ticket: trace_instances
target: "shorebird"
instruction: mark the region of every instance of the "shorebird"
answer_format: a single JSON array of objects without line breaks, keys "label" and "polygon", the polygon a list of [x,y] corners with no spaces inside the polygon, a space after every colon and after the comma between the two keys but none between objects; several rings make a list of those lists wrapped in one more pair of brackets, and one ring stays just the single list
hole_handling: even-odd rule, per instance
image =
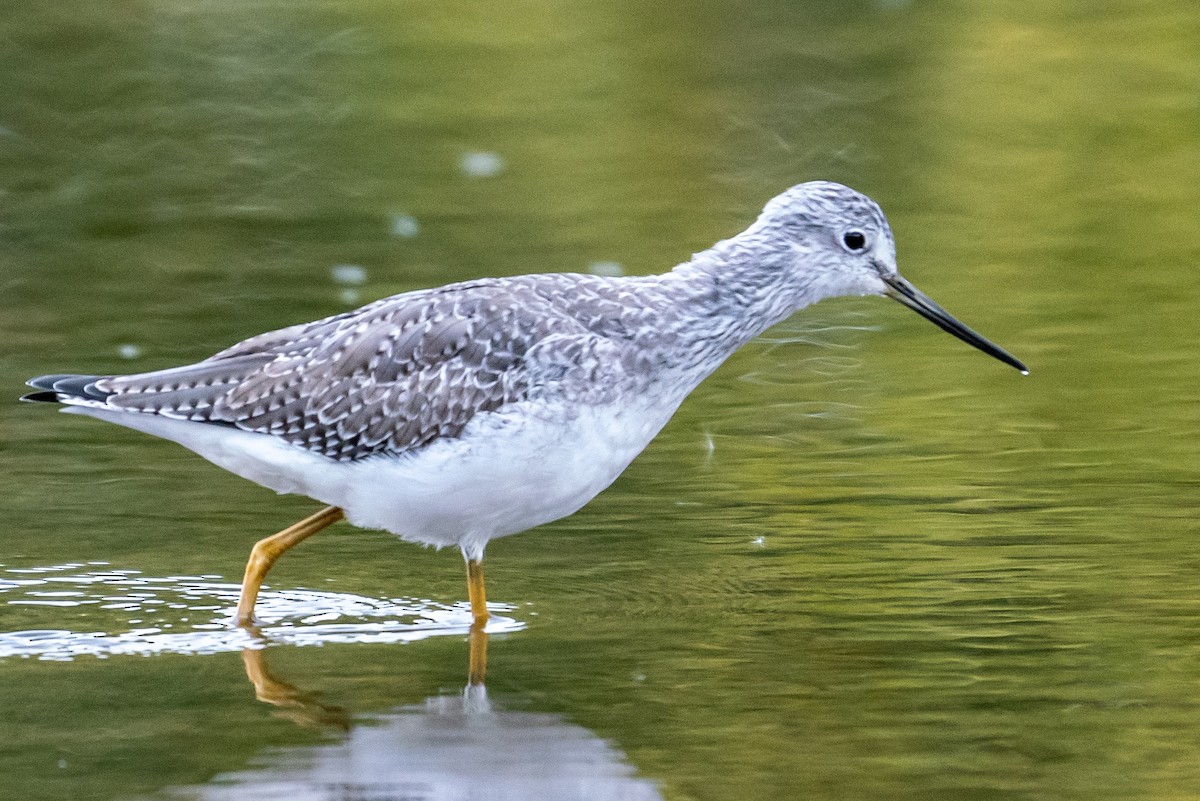
[{"label": "shorebird", "polygon": [[739,347],[805,306],[836,296],[883,295],[893,298],[956,337],[1026,374],[1023,363],[962,324],[898,274],[892,231],[877,203],[841,184],[817,181],[797,185],[771,200],[752,226],[659,276],[619,277],[551,273],[477,280],[395,295],[349,312],[252,337],[195,364],[133,375],[46,375],[27,382],[38,390],[24,399],[65,403],[64,411],[96,417],[176,442],[229,471],[278,492],[307,495],[329,507],[255,545],[246,568],[235,620],[249,626],[264,576],[283,552],[344,516],[355,526],[387,530],[408,542],[459,547],[467,563],[469,604],[476,628],[488,619],[482,564],[486,543],[570,515],[610,485],[657,434],[689,393]]}]

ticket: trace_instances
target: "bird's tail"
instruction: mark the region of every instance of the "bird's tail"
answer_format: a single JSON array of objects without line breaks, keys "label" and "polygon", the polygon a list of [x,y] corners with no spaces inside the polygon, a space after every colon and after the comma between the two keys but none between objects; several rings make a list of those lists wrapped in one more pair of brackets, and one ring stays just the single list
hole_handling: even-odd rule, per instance
[{"label": "bird's tail", "polygon": [[30,379],[26,384],[40,391],[30,393],[21,397],[22,401],[71,403],[85,405],[93,403],[102,405],[112,393],[99,390],[95,383],[107,376],[68,374],[51,374]]}]

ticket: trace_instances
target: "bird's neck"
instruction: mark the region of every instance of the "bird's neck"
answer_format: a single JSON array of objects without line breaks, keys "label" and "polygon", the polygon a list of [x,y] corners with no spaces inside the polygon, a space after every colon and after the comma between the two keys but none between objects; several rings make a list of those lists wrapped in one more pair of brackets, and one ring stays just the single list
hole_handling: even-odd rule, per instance
[{"label": "bird's neck", "polygon": [[808,299],[804,287],[795,287],[787,261],[797,256],[766,240],[747,239],[753,230],[734,239],[721,242],[668,273],[648,280],[644,309],[655,309],[656,324],[642,327],[638,352],[648,365],[647,373],[678,377],[674,386],[685,394],[721,364],[739,347],[817,298]]},{"label": "bird's neck", "polygon": [[794,271],[788,268],[797,255],[779,244],[778,238],[756,237],[753,229],[733,239],[722,241],[668,273],[666,283],[674,287],[681,308],[688,322],[692,336],[728,354],[801,308],[820,298],[809,297],[811,287],[797,285]]}]

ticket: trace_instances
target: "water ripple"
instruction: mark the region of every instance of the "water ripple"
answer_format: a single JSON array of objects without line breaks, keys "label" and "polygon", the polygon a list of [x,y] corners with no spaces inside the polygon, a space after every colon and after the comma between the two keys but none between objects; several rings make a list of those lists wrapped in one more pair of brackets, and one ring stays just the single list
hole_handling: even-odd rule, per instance
[{"label": "water ripple", "polygon": [[[108,657],[117,655],[202,654],[257,648],[273,643],[304,645],[362,642],[381,643],[409,642],[433,636],[467,634],[472,620],[467,603],[448,605],[415,599],[375,599],[341,593],[302,589],[262,590],[257,603],[258,631],[253,633],[231,623],[241,585],[222,581],[219,575],[148,577],[138,571],[106,568],[100,563],[72,563],[44,567],[8,568],[0,571],[0,603],[13,607],[87,608],[101,630],[85,631],[42,627],[0,633],[0,658],[18,657],[68,661],[80,656]],[[523,622],[494,614],[487,627],[489,634],[524,629]],[[511,611],[512,607],[491,603],[492,612]]]}]

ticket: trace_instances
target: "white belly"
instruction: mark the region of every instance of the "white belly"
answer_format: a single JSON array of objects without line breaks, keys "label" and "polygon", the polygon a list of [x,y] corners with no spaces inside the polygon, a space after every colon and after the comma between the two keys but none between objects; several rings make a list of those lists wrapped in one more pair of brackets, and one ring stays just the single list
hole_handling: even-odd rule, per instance
[{"label": "white belly", "polygon": [[580,410],[572,420],[546,419],[516,406],[501,414],[482,415],[457,439],[438,442],[408,458],[371,458],[350,466],[351,479],[339,483],[323,501],[342,506],[353,524],[386,529],[404,538],[440,546],[454,544],[480,556],[488,539],[512,534],[572,514],[611,484],[654,436],[670,416],[670,412],[656,416],[608,407]]},{"label": "white belly", "polygon": [[355,462],[337,462],[267,435],[131,412],[75,406],[64,410],[94,416],[178,442],[226,470],[282,493],[302,494],[343,509],[351,523],[363,527],[384,529],[408,540],[438,547],[457,544],[470,558],[481,558],[488,539],[512,534],[572,514],[612,483],[666,423],[677,406],[586,406],[545,416],[537,406],[524,403],[477,416],[459,438],[442,440],[404,457],[377,456]]}]

